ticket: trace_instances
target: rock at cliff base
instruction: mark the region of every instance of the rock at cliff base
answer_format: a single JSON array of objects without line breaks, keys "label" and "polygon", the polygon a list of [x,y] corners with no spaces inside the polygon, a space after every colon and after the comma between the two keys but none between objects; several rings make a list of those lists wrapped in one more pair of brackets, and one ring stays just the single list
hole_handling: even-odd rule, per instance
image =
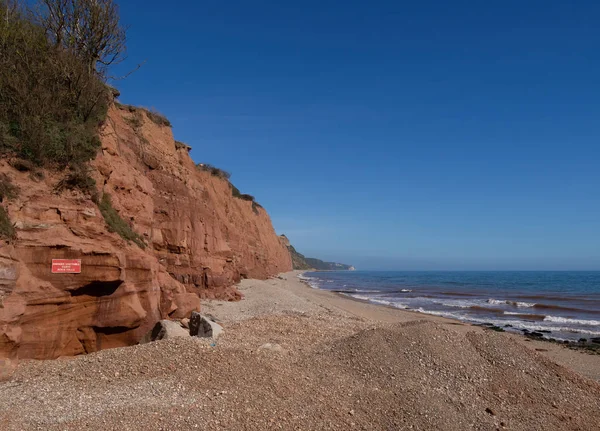
[{"label": "rock at cliff base", "polygon": [[177,322],[166,320],[162,320],[157,322],[155,326],[140,340],[140,344],[144,344],[153,341],[164,339],[168,339],[176,337],[189,337],[190,335],[188,331],[180,326]]},{"label": "rock at cliff base", "polygon": [[192,312],[189,323],[190,335],[200,337],[217,339],[224,329],[221,326],[197,312]]},{"label": "rock at cliff base", "polygon": [[3,358],[5,359],[0,359],[0,382],[7,380],[9,380],[15,370],[16,366],[16,363],[7,358]]},{"label": "rock at cliff base", "polygon": [[190,319],[188,318],[184,318],[180,320],[180,323],[182,327],[188,329],[189,331],[189,325]]}]

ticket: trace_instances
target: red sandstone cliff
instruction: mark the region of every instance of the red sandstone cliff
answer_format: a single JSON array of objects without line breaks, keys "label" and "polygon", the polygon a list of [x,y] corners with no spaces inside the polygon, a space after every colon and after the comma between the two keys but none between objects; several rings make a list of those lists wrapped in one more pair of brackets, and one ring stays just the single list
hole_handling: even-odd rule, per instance
[{"label": "red sandstone cliff", "polygon": [[[238,299],[240,294],[231,286],[242,277],[261,278],[291,269],[290,255],[275,233],[267,213],[261,208],[253,208],[251,202],[233,197],[227,181],[198,170],[188,154],[188,149],[175,143],[170,128],[154,124],[144,112],[111,107],[107,121],[101,132],[102,149],[91,165],[99,191],[111,194],[113,205],[149,245],[144,250],[108,231],[97,205],[80,193],[68,191],[57,194],[53,190],[61,175],[48,172],[42,181],[34,181],[28,173],[15,170],[5,161],[0,160],[0,172],[5,172],[20,189],[19,197],[7,204],[9,214],[17,229],[17,239],[10,244],[0,241],[0,357],[47,358],[85,353],[105,348],[134,344],[157,320],[167,317],[182,317],[199,308],[199,298],[210,297]],[[51,259],[74,258],[82,260],[82,274],[51,274]]]}]

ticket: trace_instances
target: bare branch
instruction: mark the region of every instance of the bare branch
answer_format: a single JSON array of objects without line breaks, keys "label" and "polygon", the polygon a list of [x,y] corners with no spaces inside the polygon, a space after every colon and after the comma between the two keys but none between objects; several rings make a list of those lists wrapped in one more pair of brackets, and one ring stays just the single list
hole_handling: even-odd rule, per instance
[{"label": "bare branch", "polygon": [[107,66],[118,63],[125,58],[126,46],[126,28],[120,25],[118,7],[113,0],[40,0],[41,10],[38,14],[38,20],[55,46],[61,46],[78,56],[88,65],[91,71],[98,71],[98,67]]},{"label": "bare branch", "polygon": [[122,80],[127,78],[141,68],[147,61],[148,60],[144,60],[144,61],[138,64],[135,68],[128,72],[124,75],[118,77],[112,76],[106,76],[107,80],[115,81]]}]

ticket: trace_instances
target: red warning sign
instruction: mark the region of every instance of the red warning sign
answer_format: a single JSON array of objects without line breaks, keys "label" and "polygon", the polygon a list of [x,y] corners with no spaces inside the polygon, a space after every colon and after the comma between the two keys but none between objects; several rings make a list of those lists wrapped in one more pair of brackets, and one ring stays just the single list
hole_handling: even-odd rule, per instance
[{"label": "red warning sign", "polygon": [[52,273],[81,273],[81,259],[52,259]]}]

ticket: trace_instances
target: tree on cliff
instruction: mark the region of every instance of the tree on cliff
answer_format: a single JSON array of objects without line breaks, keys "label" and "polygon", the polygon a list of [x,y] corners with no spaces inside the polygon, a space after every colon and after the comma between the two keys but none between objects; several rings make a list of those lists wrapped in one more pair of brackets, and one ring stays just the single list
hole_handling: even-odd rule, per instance
[{"label": "tree on cliff", "polygon": [[63,168],[84,163],[94,157],[99,147],[97,129],[105,117],[109,99],[109,91],[105,83],[105,67],[122,59],[125,52],[125,31],[119,23],[118,8],[112,0],[41,0],[31,9],[25,1],[0,0],[0,84],[0,153],[8,153],[41,165]]},{"label": "tree on cliff", "polygon": [[104,67],[123,61],[126,49],[126,29],[120,25],[118,6],[111,0],[41,0],[41,10],[38,14],[38,18],[48,37],[57,47],[63,47],[72,52],[86,63],[91,70],[96,70],[100,67]]}]

